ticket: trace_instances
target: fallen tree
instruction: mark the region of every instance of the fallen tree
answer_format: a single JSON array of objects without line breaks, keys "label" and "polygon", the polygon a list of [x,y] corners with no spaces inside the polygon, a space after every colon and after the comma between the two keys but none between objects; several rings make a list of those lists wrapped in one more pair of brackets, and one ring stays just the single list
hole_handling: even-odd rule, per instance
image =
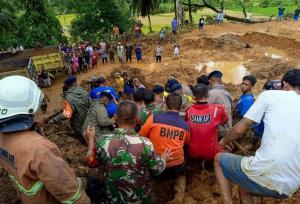
[{"label": "fallen tree", "polygon": [[[271,21],[273,17],[273,15],[268,19],[255,20],[251,20],[244,18],[233,16],[231,16],[227,14],[225,14],[225,18],[228,20],[241,22],[246,23],[252,24],[255,23],[261,23]],[[207,2],[206,0],[202,0],[202,4],[188,3],[183,2],[182,4],[186,6],[188,6],[196,8],[208,8],[217,13],[220,11],[215,7],[208,3]],[[244,16],[246,16],[246,10],[244,6],[243,11]]]}]

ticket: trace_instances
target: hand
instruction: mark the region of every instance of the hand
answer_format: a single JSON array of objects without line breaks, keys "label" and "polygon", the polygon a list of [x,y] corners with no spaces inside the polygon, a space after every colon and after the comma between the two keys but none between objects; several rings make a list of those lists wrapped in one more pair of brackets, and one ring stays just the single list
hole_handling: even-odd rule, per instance
[{"label": "hand", "polygon": [[170,160],[171,158],[172,160],[173,152],[172,154],[171,149],[166,149],[162,155],[161,154],[161,158],[165,160],[166,161]]},{"label": "hand", "polygon": [[95,127],[92,127],[88,126],[85,132],[85,136],[88,142],[96,140],[95,139]]},{"label": "hand", "polygon": [[219,142],[219,143],[221,146],[225,146],[226,145],[225,140],[223,137]]},{"label": "hand", "polygon": [[49,120],[47,124],[52,125],[56,124],[54,123],[56,122],[52,119],[50,120]]}]

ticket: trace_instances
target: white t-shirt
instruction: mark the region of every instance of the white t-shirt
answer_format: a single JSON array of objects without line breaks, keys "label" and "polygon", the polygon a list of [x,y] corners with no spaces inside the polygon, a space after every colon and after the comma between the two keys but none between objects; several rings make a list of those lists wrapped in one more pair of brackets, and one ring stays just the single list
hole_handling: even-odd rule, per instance
[{"label": "white t-shirt", "polygon": [[175,46],[174,50],[174,54],[177,55],[179,54],[180,50],[178,46]]},{"label": "white t-shirt", "polygon": [[260,147],[256,152],[255,156],[247,157],[243,158],[241,165],[243,172],[253,181],[267,188],[288,196],[292,196],[298,189],[300,185],[300,95],[293,91],[266,91],[261,94],[253,105],[245,115],[244,117],[258,123],[263,119],[265,127]]}]

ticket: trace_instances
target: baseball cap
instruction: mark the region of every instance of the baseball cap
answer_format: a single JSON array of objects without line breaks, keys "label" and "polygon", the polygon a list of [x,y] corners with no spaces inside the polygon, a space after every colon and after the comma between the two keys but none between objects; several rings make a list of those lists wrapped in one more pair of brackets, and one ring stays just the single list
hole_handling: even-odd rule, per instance
[{"label": "baseball cap", "polygon": [[182,88],[181,84],[177,83],[173,84],[170,88],[170,93],[172,93],[178,90],[182,89]]}]

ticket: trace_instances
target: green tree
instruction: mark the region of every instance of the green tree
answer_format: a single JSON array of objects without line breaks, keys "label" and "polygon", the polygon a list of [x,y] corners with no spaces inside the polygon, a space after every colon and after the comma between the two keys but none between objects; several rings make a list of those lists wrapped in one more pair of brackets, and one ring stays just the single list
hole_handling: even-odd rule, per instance
[{"label": "green tree", "polygon": [[152,32],[151,15],[152,11],[154,10],[154,6],[160,7],[159,6],[158,1],[154,0],[132,0],[132,5],[134,12],[141,15],[143,17],[148,17],[149,24],[149,28],[150,32]]},{"label": "green tree", "polygon": [[129,7],[128,3],[122,0],[104,0],[82,1],[78,0],[78,3],[76,7],[77,14],[76,18],[72,23],[71,34],[75,39],[80,40],[92,40],[90,39],[99,40],[102,38],[106,38],[110,37],[111,32],[114,25],[116,25],[120,28],[121,32],[125,32],[132,28],[134,20],[131,16]]},{"label": "green tree", "polygon": [[58,20],[53,11],[49,8],[44,0],[23,0],[22,2],[24,7],[25,13],[19,17],[17,22],[18,30],[17,34],[20,39],[21,43],[27,47],[33,47],[36,42],[44,46],[56,44],[62,40],[62,28]]},{"label": "green tree", "polygon": [[13,1],[5,0],[0,0],[0,32],[4,32],[11,31],[15,26],[15,13],[14,15],[15,9],[13,5]]}]

